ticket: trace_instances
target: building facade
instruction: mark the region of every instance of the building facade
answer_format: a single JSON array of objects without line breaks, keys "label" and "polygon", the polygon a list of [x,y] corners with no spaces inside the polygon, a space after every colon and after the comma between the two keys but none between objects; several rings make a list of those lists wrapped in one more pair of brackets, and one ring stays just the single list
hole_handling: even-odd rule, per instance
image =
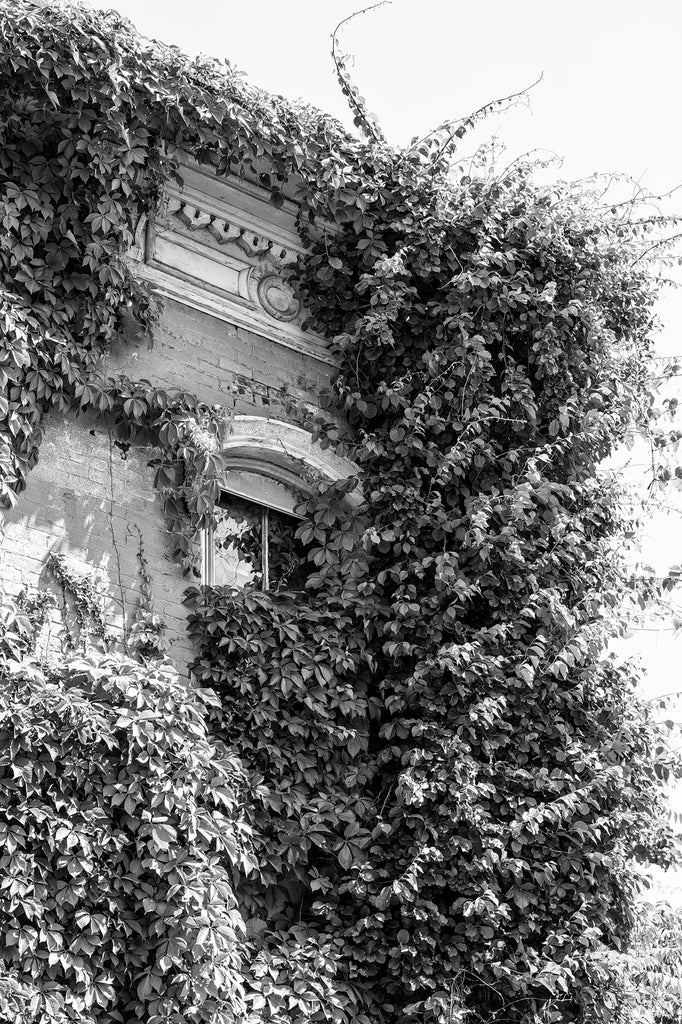
[{"label": "building facade", "polygon": [[[159,301],[160,316],[152,337],[138,335],[133,325],[126,343],[109,353],[103,371],[149,382],[150,387],[191,392],[209,407],[225,408],[228,425],[223,441],[226,459],[222,528],[196,539],[202,550],[202,582],[238,585],[254,577],[265,587],[287,582],[296,522],[295,506],[314,478],[338,479],[348,474],[351,465],[314,445],[289,410],[293,401],[315,406],[320,389],[330,383],[335,361],[323,339],[302,328],[305,314],[285,271],[301,251],[293,199],[275,210],[266,191],[246,179],[220,178],[189,158],[181,158],[179,179],[172,179],[157,217],[141,218],[128,259]],[[124,647],[139,599],[141,556],[149,570],[153,604],[164,624],[171,655],[181,669],[195,656],[186,635],[183,595],[189,581],[174,557],[147,447],[123,444],[101,421],[85,415],[54,413],[46,420],[39,459],[15,508],[1,514],[0,576],[6,601],[47,588],[56,596],[41,643],[48,646],[61,641],[69,608],[47,569],[51,554],[61,555],[72,571],[91,583],[101,599],[107,627]],[[240,535],[250,537],[250,557],[240,557]]]}]

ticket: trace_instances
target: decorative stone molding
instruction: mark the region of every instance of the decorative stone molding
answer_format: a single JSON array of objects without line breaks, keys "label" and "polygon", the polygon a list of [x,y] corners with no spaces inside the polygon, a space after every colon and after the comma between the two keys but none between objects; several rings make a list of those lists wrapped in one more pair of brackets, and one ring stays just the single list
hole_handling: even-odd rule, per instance
[{"label": "decorative stone molding", "polygon": [[257,295],[261,305],[271,316],[277,320],[288,322],[296,319],[300,312],[301,304],[289,282],[274,273],[268,273],[258,279],[257,288]]},{"label": "decorative stone molding", "polygon": [[134,238],[134,242],[127,254],[129,259],[135,262],[140,262],[145,259],[146,251],[146,242],[148,223],[148,218],[146,214],[142,214],[139,218],[135,229]]},{"label": "decorative stone molding", "polygon": [[194,204],[174,198],[169,202],[168,214],[177,216],[181,223],[193,230],[206,230],[220,245],[233,244],[239,246],[247,256],[256,257],[268,253],[274,258],[284,263],[292,261],[296,254],[288,252],[286,248],[266,236],[257,233],[247,227],[207,212]]},{"label": "decorative stone molding", "polygon": [[288,200],[277,210],[268,202],[269,193],[253,184],[233,177],[221,178],[183,157],[182,182],[168,185],[165,206],[152,223],[141,218],[129,256],[136,263],[137,271],[158,293],[303,353],[314,359],[334,365],[335,361],[322,338],[302,329],[304,311],[289,275],[291,266],[304,251],[295,226],[297,208]]},{"label": "decorative stone molding", "polygon": [[[331,481],[342,480],[354,473],[357,468],[350,460],[338,456],[313,441],[309,432],[300,427],[274,418],[249,415],[236,415],[232,422],[230,435],[223,442],[222,450],[232,468],[243,467],[268,473],[285,483],[306,489],[305,484],[310,476],[314,479],[322,478]],[[351,507],[360,503],[360,497],[352,492],[347,499]]]},{"label": "decorative stone molding", "polygon": [[[177,217],[180,222],[194,232],[205,231],[222,246],[236,246],[248,257],[259,260],[258,265],[250,269],[249,278],[255,285],[252,296],[268,314],[277,320],[287,322],[295,320],[300,313],[301,305],[291,285],[281,274],[281,268],[296,259],[296,254],[273,240],[244,226],[204,211],[196,205],[174,198],[168,204],[168,215]],[[267,256],[267,263],[262,263],[260,259]]]}]

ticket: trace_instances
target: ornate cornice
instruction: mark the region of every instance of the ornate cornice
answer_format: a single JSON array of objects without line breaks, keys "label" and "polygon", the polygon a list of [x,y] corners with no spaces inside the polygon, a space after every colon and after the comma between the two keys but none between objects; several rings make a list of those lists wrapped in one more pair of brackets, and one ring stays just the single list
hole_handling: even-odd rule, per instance
[{"label": "ornate cornice", "polygon": [[290,250],[273,239],[225,217],[218,216],[200,208],[196,203],[191,203],[174,197],[169,200],[168,215],[176,216],[181,223],[193,231],[206,231],[220,246],[230,244],[238,246],[248,257],[257,257],[268,253],[275,259],[283,263],[295,260],[297,253]]},{"label": "ornate cornice", "polygon": [[335,363],[322,339],[301,329],[304,313],[289,270],[304,250],[295,228],[295,216],[291,209],[277,210],[267,203],[268,194],[245,182],[228,179],[219,180],[194,166],[183,167],[183,183],[170,185],[163,208],[152,222],[140,221],[129,257],[138,264],[138,272],[160,293],[228,322],[247,329],[326,363]]}]

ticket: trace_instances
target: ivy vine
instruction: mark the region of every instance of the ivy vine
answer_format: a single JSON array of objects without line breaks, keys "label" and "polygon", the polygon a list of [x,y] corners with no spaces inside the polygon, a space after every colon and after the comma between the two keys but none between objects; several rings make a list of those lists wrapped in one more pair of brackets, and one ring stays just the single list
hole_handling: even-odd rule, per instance
[{"label": "ivy vine", "polygon": [[[621,552],[628,519],[619,484],[598,470],[648,402],[647,366],[657,287],[652,261],[665,249],[660,220],[608,202],[600,185],[537,184],[531,160],[499,172],[458,162],[458,142],[490,107],[396,151],[385,142],[335,56],[368,142],[349,137],[328,116],[252,89],[229,67],[141,41],[126,21],[63,3],[37,9],[25,0],[0,0],[0,216],[0,498],[13,505],[38,457],[44,418],[51,410],[95,413],[125,442],[149,446],[175,547],[189,574],[196,565],[196,532],[211,519],[220,488],[226,415],[191,395],[105,374],[103,359],[133,319],[142,335],[154,329],[154,304],[125,259],[140,214],[153,214],[180,149],[222,174],[248,174],[269,191],[274,205],[295,194],[304,253],[294,275],[310,321],[338,355],[340,372],[307,423],[317,441],[354,460],[358,472],[347,481],[314,487],[300,532],[314,567],[302,593],[190,589],[190,630],[200,651],[192,673],[206,693],[195,704],[161,668],[108,658],[56,667],[62,690],[30,692],[31,664],[13,626],[4,632],[4,673],[14,681],[4,720],[21,755],[23,790],[11,789],[12,762],[0,765],[0,812],[21,827],[20,856],[38,858],[42,879],[67,884],[68,866],[54,856],[58,814],[31,828],[40,796],[25,767],[40,748],[41,763],[74,764],[72,723],[83,707],[96,727],[78,736],[92,764],[108,749],[95,781],[68,790],[74,807],[98,808],[108,832],[97,894],[77,869],[99,976],[52,953],[53,933],[69,928],[74,907],[20,874],[31,900],[0,899],[2,932],[23,935],[23,960],[6,938],[0,950],[13,1000],[23,984],[40,1021],[191,1021],[483,1024],[636,1020],[636,1011],[615,1005],[618,983],[607,952],[627,945],[643,860],[670,864],[675,848],[663,815],[665,779],[679,770],[660,729],[635,694],[636,673],[607,654],[632,583]],[[183,873],[181,890],[205,918],[189,917],[171,875],[185,856],[200,865],[200,893]],[[55,753],[23,713],[38,701],[42,721],[59,717],[60,745]],[[152,841],[137,820],[151,823],[163,804],[163,826],[184,830],[174,858],[167,832]],[[196,928],[197,954],[156,941],[173,928]],[[182,808],[171,809],[179,761],[192,765]],[[221,798],[228,814],[219,838],[212,815]],[[169,685],[173,727],[160,722]],[[99,902],[112,909],[99,938]],[[211,893],[219,893],[220,922],[211,917]],[[139,697],[151,721],[126,708]],[[187,735],[201,744],[199,763],[186,745]],[[351,516],[344,499],[352,489],[359,503]],[[35,923],[47,906],[51,931]],[[113,780],[125,760],[126,786]],[[152,753],[138,739],[149,728]]]}]

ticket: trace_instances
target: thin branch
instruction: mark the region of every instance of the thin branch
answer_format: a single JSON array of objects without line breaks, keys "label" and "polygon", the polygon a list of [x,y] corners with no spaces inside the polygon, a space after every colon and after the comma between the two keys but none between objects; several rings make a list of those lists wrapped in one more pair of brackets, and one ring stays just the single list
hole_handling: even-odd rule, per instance
[{"label": "thin branch", "polygon": [[357,89],[353,84],[347,68],[346,57],[339,47],[338,38],[339,31],[353,19],[392,2],[392,0],[379,0],[379,1],[346,17],[338,23],[331,36],[331,55],[336,69],[337,77],[343,93],[346,97],[354,113],[354,121],[370,141],[378,145],[386,145],[386,139],[376,119],[367,109]]},{"label": "thin branch", "polygon": [[613,211],[622,207],[648,203],[653,204],[669,198],[682,188],[682,183],[679,183],[668,191],[660,194],[653,194],[643,193],[628,200],[612,204],[605,204],[604,208]]},{"label": "thin branch", "polygon": [[449,132],[434,159],[436,163],[453,141],[455,137],[461,140],[470,128],[474,126],[480,119],[486,117],[497,108],[503,105],[511,106],[515,100],[525,96],[542,81],[545,72],[541,72],[537,80],[530,85],[516,92],[504,97],[490,101],[479,108],[471,114],[457,120],[447,121],[443,123],[413,144],[406,152],[411,152],[427,141],[434,140],[440,135]]},{"label": "thin branch", "polygon": [[651,245],[636,259],[629,265],[632,269],[639,261],[643,259],[651,252],[667,244],[678,242],[682,237],[682,231],[681,233],[661,239]]},{"label": "thin branch", "polygon": [[682,690],[678,690],[674,691],[671,691],[664,693],[643,701],[643,703],[648,704],[652,704],[659,700],[661,700],[673,696],[682,696]]},{"label": "thin branch", "polygon": [[539,166],[544,167],[554,165],[561,167],[563,163],[563,157],[551,150],[541,147],[536,147],[521,154],[513,159],[496,178],[498,182],[504,179],[505,175],[514,168],[521,165],[536,154],[544,153],[550,155],[534,164],[535,168]]}]

